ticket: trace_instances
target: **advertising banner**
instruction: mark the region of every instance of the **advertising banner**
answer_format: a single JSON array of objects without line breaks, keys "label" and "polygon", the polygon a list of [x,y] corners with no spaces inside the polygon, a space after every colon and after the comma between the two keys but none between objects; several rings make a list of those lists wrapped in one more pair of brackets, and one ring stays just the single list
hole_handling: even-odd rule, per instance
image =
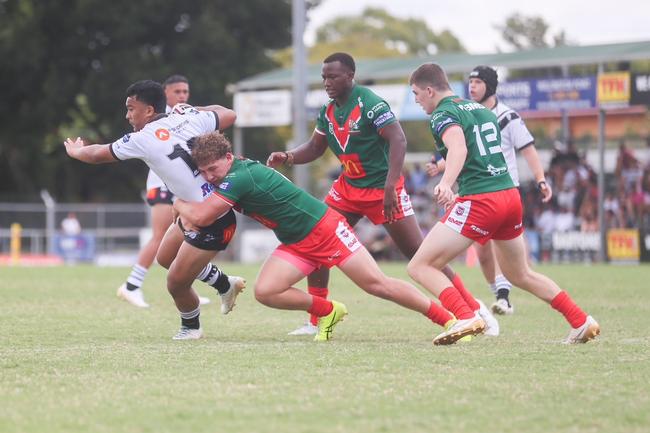
[{"label": "advertising banner", "polygon": [[632,76],[632,80],[631,81],[632,85],[630,101],[630,105],[650,105],[650,74],[637,74]]},{"label": "advertising banner", "polygon": [[630,90],[630,72],[613,72],[598,75],[597,96],[597,101],[599,106],[608,107],[624,107],[629,105],[631,91]]},{"label": "advertising banner", "polygon": [[611,229],[607,231],[607,250],[609,259],[615,261],[638,261],[640,256],[639,235],[639,231],[636,229]]}]

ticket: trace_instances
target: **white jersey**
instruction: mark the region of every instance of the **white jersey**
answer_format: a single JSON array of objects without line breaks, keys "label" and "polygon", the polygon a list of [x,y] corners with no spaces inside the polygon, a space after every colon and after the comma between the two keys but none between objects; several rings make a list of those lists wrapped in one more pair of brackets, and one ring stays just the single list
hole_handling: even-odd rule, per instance
[{"label": "white jersey", "polygon": [[506,105],[497,100],[497,104],[491,111],[496,115],[501,133],[501,145],[503,153],[508,169],[515,186],[519,187],[519,177],[515,150],[520,150],[534,143],[534,139],[518,113]]},{"label": "white jersey", "polygon": [[[165,184],[159,176],[150,168],[149,171],[146,182],[146,190],[149,191],[150,189],[161,188],[165,188],[167,189]],[[168,114],[172,111],[172,107],[166,104],[166,113]]]},{"label": "white jersey", "polygon": [[119,160],[134,159],[140,159],[146,163],[153,172],[158,175],[172,193],[182,199],[188,201],[203,201],[215,188],[201,176],[191,157],[188,141],[197,136],[217,130],[219,126],[218,118],[214,112],[208,111],[199,111],[190,106],[186,106],[180,113],[175,112],[155,121],[149,123],[140,131],[126,135],[111,144],[110,149],[114,157]]}]

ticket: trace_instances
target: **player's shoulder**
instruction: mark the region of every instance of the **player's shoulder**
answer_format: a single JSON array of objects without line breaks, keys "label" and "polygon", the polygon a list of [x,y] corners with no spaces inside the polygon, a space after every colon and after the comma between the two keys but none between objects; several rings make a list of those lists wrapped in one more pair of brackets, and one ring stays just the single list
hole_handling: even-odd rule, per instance
[{"label": "player's shoulder", "polygon": [[497,100],[497,104],[495,106],[492,110],[495,115],[499,118],[506,115],[510,115],[512,113],[516,114],[518,117],[518,113],[513,109],[506,104],[499,100]]}]

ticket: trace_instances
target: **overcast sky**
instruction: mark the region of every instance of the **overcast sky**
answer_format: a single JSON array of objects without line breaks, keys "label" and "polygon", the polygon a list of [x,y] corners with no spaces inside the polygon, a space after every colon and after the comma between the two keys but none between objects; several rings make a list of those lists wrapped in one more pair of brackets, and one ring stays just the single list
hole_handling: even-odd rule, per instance
[{"label": "overcast sky", "polygon": [[511,50],[502,39],[498,31],[493,28],[495,24],[502,25],[510,14],[518,12],[526,16],[542,16],[550,26],[549,34],[554,34],[564,29],[568,41],[580,45],[640,41],[650,41],[650,0],[618,0],[614,1],[598,0],[585,1],[581,0],[546,0],[525,2],[521,1],[491,0],[389,0],[324,0],[320,6],[309,12],[309,21],[306,31],[306,43],[311,44],[314,39],[315,29],[331,19],[341,15],[357,15],[368,6],[384,8],[392,15],[400,17],[414,17],[424,19],[436,33],[446,28],[459,38],[468,51],[473,54],[495,52],[498,46],[503,51]]}]

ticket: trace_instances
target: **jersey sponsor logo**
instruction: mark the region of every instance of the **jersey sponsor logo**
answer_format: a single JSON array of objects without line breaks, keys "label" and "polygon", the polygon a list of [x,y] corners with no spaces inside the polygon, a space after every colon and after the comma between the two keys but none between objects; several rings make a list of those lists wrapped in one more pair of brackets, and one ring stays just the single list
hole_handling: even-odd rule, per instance
[{"label": "jersey sponsor logo", "polygon": [[343,170],[344,174],[347,178],[352,179],[362,178],[366,176],[366,173],[360,159],[358,154],[340,154],[339,157]]},{"label": "jersey sponsor logo", "polygon": [[207,183],[202,184],[201,187],[202,192],[202,196],[205,197],[215,191],[214,185],[206,182]]},{"label": "jersey sponsor logo", "polygon": [[236,224],[232,224],[224,229],[223,232],[223,242],[225,243],[229,243],[232,239],[234,235],[236,228]]},{"label": "jersey sponsor logo", "polygon": [[218,185],[219,190],[220,189],[226,191],[231,188],[231,182],[223,182]]},{"label": "jersey sponsor logo", "polygon": [[458,226],[462,226],[463,224],[463,222],[453,217],[449,216],[447,219],[447,221]]},{"label": "jersey sponsor logo", "polygon": [[373,121],[373,123],[377,129],[381,129],[385,124],[394,119],[395,119],[395,117],[392,111],[387,112],[382,114]]},{"label": "jersey sponsor logo", "polygon": [[465,208],[461,206],[456,206],[455,213],[460,216],[462,216],[464,214],[465,210]]},{"label": "jersey sponsor logo", "polygon": [[358,126],[362,114],[360,105],[355,106],[345,120],[341,125],[337,122],[334,114],[335,104],[331,103],[327,108],[326,113],[326,117],[329,123],[329,131],[344,152],[346,148],[351,134],[359,133]]},{"label": "jersey sponsor logo", "polygon": [[123,136],[122,141],[123,143],[127,143],[130,139],[131,134],[125,134],[127,135]]},{"label": "jersey sponsor logo", "polygon": [[341,199],[341,198],[337,191],[332,187],[329,191],[328,194],[334,201],[340,201]]},{"label": "jersey sponsor logo", "polygon": [[470,227],[472,230],[484,236],[486,236],[490,233],[488,231],[480,228],[475,225],[472,224]]},{"label": "jersey sponsor logo", "polygon": [[507,170],[507,166],[499,167],[494,167],[493,165],[489,164],[488,163],[487,170],[491,176],[497,176],[506,172]]},{"label": "jersey sponsor logo", "polygon": [[439,136],[440,134],[446,125],[453,123],[454,121],[452,118],[448,117],[447,118],[435,124],[436,132]]},{"label": "jersey sponsor logo", "polygon": [[360,248],[361,244],[358,240],[356,236],[347,226],[344,221],[339,221],[338,225],[336,229],[336,235],[341,242],[347,247],[349,251],[353,252]]},{"label": "jersey sponsor logo", "polygon": [[157,138],[162,141],[165,141],[169,139],[170,138],[170,134],[168,130],[164,128],[159,128],[154,133],[156,137]]},{"label": "jersey sponsor logo", "polygon": [[439,113],[434,113],[431,119],[433,121],[437,120],[445,114],[444,112],[437,112]]}]

